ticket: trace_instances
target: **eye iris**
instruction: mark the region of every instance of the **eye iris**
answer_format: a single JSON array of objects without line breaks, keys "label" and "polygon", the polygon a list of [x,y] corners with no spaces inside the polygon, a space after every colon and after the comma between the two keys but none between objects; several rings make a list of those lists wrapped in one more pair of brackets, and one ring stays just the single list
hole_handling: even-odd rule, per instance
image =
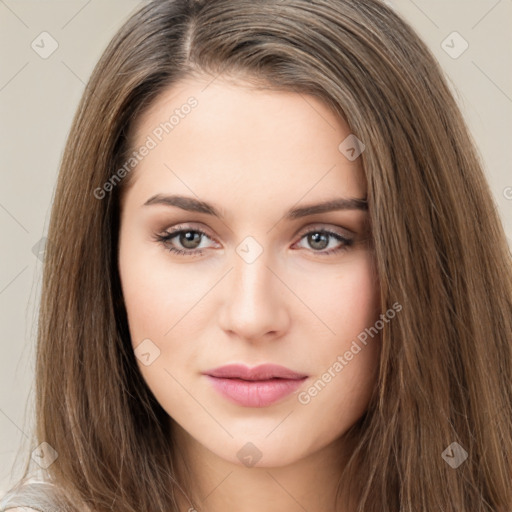
[{"label": "eye iris", "polygon": [[323,249],[327,247],[328,245],[328,236],[324,233],[320,233],[316,232],[318,233],[313,233],[309,235],[308,236],[308,243],[310,243],[311,247],[315,248],[316,249]]},{"label": "eye iris", "polygon": [[182,246],[188,249],[195,249],[200,242],[201,237],[201,233],[196,232],[192,231],[182,232],[179,236],[179,241]]}]

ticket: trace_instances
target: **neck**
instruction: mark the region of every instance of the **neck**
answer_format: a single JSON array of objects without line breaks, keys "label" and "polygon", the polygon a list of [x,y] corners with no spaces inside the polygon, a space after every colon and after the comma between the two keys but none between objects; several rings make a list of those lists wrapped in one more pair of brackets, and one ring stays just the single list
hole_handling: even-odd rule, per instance
[{"label": "neck", "polygon": [[259,466],[248,467],[223,459],[199,443],[177,424],[173,422],[172,433],[179,451],[176,463],[178,478],[189,499],[180,495],[178,500],[180,512],[193,512],[192,503],[196,505],[199,512],[224,512],[228,510],[236,510],[240,512],[309,512],[346,512],[350,510],[343,498],[339,498],[336,506],[337,487],[344,462],[344,439],[340,438],[322,449],[287,465],[267,467]]}]

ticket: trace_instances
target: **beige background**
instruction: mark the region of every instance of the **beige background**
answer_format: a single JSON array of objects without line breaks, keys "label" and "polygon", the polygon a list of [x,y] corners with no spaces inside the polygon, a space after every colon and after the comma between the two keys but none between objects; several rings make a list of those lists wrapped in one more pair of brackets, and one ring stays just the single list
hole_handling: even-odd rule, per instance
[{"label": "beige background", "polygon": [[[41,263],[34,248],[46,232],[59,162],[75,108],[94,65],[111,37],[139,2],[132,0],[33,1],[0,0],[0,137],[1,153],[0,200],[1,253],[0,283],[0,492],[11,484],[17,448],[32,449],[30,414],[33,404],[33,371],[35,331],[41,279]],[[511,162],[512,105],[511,42],[512,0],[395,0],[389,2],[414,26],[435,54],[450,79],[484,161],[489,181],[511,245],[512,241],[512,181]],[[46,59],[41,58],[30,46],[44,30],[58,43],[58,48]],[[452,54],[462,49],[464,41],[457,36],[450,35],[456,30],[469,46],[458,58],[453,58],[443,49],[442,42]]]}]

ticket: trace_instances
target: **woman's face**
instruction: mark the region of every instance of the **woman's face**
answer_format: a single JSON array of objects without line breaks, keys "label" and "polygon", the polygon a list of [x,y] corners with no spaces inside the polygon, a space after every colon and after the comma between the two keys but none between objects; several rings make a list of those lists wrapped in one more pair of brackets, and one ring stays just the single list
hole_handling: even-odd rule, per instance
[{"label": "woman's face", "polygon": [[[375,384],[380,347],[378,334],[367,335],[379,317],[379,289],[368,238],[367,211],[356,201],[346,202],[338,209],[311,207],[331,201],[365,199],[366,189],[361,163],[351,139],[349,129],[319,99],[298,93],[254,90],[241,83],[234,86],[218,78],[213,83],[191,80],[183,81],[161,95],[135,125],[134,149],[138,160],[133,182],[122,201],[119,255],[119,268],[132,341],[140,371],[156,399],[172,418],[173,429],[190,445],[240,465],[282,466],[328,448],[363,415]],[[250,377],[235,370],[225,378],[208,376],[217,368],[233,364],[252,368],[264,364],[280,365],[296,373],[291,377],[275,371]]]}]

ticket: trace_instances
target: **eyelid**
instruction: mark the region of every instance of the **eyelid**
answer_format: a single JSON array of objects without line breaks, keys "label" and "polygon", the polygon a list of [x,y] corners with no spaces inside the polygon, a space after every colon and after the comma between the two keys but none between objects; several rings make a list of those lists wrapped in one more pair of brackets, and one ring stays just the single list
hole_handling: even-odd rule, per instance
[{"label": "eyelid", "polygon": [[297,232],[294,236],[302,236],[310,232],[315,230],[333,232],[345,238],[355,237],[356,233],[351,230],[347,228],[343,228],[339,226],[334,226],[328,223],[314,223],[306,226],[297,231]]},{"label": "eyelid", "polygon": [[171,233],[176,234],[181,231],[196,231],[202,233],[210,238],[210,239],[215,240],[215,237],[211,234],[209,229],[200,224],[193,222],[188,223],[180,223],[169,227],[162,230],[162,234],[169,234]]}]

